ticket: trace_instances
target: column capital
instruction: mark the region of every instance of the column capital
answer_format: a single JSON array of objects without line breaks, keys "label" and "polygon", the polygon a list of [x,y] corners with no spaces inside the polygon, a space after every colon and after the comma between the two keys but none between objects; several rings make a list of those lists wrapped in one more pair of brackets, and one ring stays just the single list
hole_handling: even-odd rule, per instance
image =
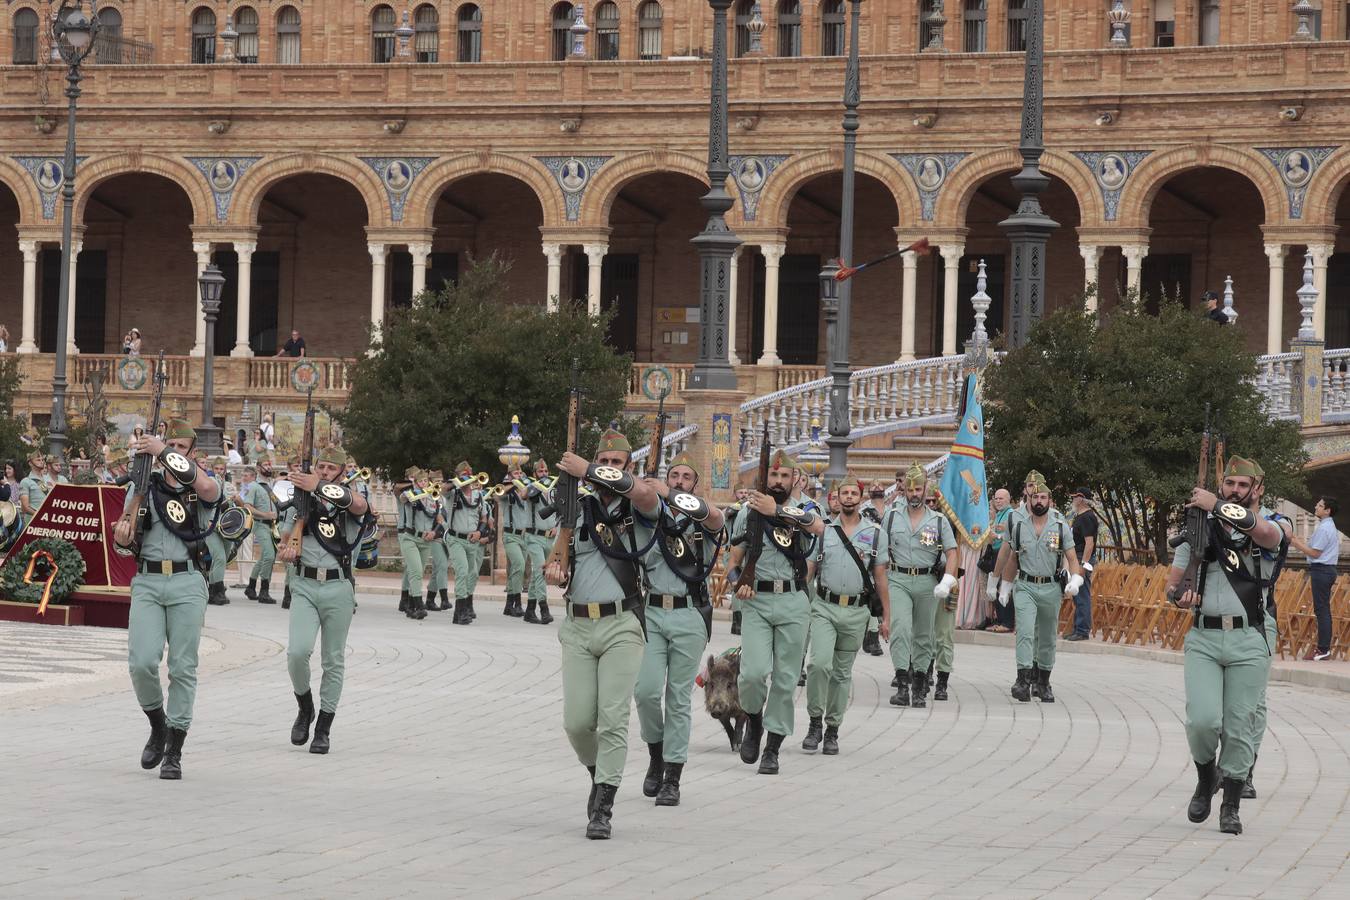
[{"label": "column capital", "polygon": [[415,261],[420,260],[425,261],[430,255],[432,251],[432,243],[428,241],[424,242],[411,242],[407,244],[408,249]]},{"label": "column capital", "polygon": [[901,254],[902,265],[906,268],[917,268],[918,252],[911,250],[904,250]]},{"label": "column capital", "polygon": [[608,243],[587,243],[583,245],[583,251],[588,259],[588,263],[592,265],[598,264],[608,252]]},{"label": "column capital", "polygon": [[555,265],[560,264],[564,245],[556,242],[544,242],[542,245],[542,251],[548,259],[549,264]]},{"label": "column capital", "polygon": [[39,248],[41,242],[35,239],[21,239],[18,241],[18,245],[25,262],[36,262]]},{"label": "column capital", "polygon": [[965,247],[964,243],[943,243],[938,246],[939,253],[948,267],[954,267],[958,265],[960,260],[965,255]]},{"label": "column capital", "polygon": [[1311,243],[1307,245],[1308,252],[1312,254],[1315,265],[1325,265],[1330,256],[1334,255],[1335,249],[1335,242],[1328,242],[1326,243]]},{"label": "column capital", "polygon": [[1282,263],[1287,251],[1287,245],[1280,243],[1265,243],[1263,247],[1265,254],[1272,264],[1278,260]]},{"label": "column capital", "polygon": [[1149,248],[1148,244],[1127,244],[1121,246],[1121,253],[1132,263],[1136,263],[1148,255]]},{"label": "column capital", "polygon": [[257,241],[232,241],[234,251],[241,257],[240,261],[243,262],[245,257],[250,257],[257,249]]},{"label": "column capital", "polygon": [[388,244],[372,242],[367,245],[373,263],[377,265],[383,265],[386,260],[388,252]]},{"label": "column capital", "polygon": [[1101,250],[1100,246],[1092,244],[1080,244],[1078,249],[1081,257],[1085,262],[1090,263],[1100,258]]},{"label": "column capital", "polygon": [[777,266],[786,252],[786,243],[766,243],[758,245],[761,254],[765,259],[766,265],[770,264]]}]

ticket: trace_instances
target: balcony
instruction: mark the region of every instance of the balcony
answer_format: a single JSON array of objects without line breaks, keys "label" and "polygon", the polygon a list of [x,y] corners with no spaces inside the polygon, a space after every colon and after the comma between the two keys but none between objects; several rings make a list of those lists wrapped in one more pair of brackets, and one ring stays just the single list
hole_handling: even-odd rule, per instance
[{"label": "balcony", "polygon": [[94,40],[94,58],[99,65],[149,65],[154,63],[155,48],[153,44],[128,38],[115,34],[99,33]]}]

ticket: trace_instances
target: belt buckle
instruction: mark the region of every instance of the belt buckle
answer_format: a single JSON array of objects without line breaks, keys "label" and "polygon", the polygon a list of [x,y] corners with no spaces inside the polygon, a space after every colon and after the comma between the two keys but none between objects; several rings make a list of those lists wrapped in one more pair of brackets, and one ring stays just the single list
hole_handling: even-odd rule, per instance
[{"label": "belt buckle", "polygon": [[1224,631],[1230,631],[1234,629],[1234,621],[1235,617],[1230,615],[1220,616],[1221,622],[1221,629]]},{"label": "belt buckle", "polygon": [[661,604],[662,609],[669,611],[674,609],[674,602],[675,598],[671,595],[662,595]]},{"label": "belt buckle", "polygon": [[161,560],[159,564],[160,568],[160,574],[167,576],[171,576],[173,574],[173,562],[168,560]]},{"label": "belt buckle", "polygon": [[851,605],[854,598],[850,595],[845,595],[840,597],[841,605],[846,606]]},{"label": "belt buckle", "polygon": [[774,587],[773,589],[775,593],[782,593],[786,592],[785,582],[781,580],[773,580]]},{"label": "belt buckle", "polygon": [[600,603],[587,603],[586,606],[587,614],[588,618],[595,620],[601,618],[600,611]]}]

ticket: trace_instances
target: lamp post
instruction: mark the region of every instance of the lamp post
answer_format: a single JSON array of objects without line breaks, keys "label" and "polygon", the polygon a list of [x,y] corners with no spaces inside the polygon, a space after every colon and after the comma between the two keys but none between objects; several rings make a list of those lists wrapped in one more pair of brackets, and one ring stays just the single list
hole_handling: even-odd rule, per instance
[{"label": "lamp post", "polygon": [[99,27],[95,0],[91,0],[89,14],[84,14],[81,1],[62,0],[53,18],[52,31],[55,51],[68,66],[66,96],[68,100],[68,120],[63,172],[62,196],[63,200],[62,249],[59,279],[55,366],[52,381],[53,396],[49,440],[49,453],[64,462],[67,426],[65,408],[68,329],[72,286],[70,276],[73,236],[76,157],[75,145],[77,100],[80,95],[81,64],[92,50]]},{"label": "lamp post", "polygon": [[741,242],[726,223],[724,216],[734,202],[724,187],[730,172],[728,155],[727,86],[727,11],[733,0],[708,0],[713,12],[713,51],[707,171],[710,189],[699,201],[709,217],[703,231],[692,240],[700,255],[700,336],[698,356],[687,386],[693,389],[734,389],[738,384],[729,360],[728,316],[731,256]]},{"label": "lamp post", "polygon": [[1017,211],[998,225],[1008,234],[1012,247],[1012,317],[1009,343],[1012,348],[1024,346],[1033,327],[1042,317],[1044,310],[1045,273],[1045,250],[1050,233],[1059,225],[1044,213],[1037,198],[1049,184],[1049,178],[1040,171],[1039,161],[1044,151],[1042,140],[1043,98],[1043,41],[1044,19],[1043,0],[1029,0],[1026,31],[1025,71],[1019,149],[1023,162],[1023,169],[1012,178],[1013,185],[1023,194]]},{"label": "lamp post", "polygon": [[202,309],[205,321],[204,369],[203,382],[203,424],[196,428],[199,446],[210,455],[218,455],[222,449],[222,429],[214,425],[213,410],[213,391],[214,329],[221,305],[221,296],[225,282],[225,278],[218,267],[213,263],[207,265],[199,279],[199,287]]},{"label": "lamp post", "polygon": [[505,445],[499,447],[497,452],[499,461],[505,466],[509,477],[510,472],[518,468],[522,468],[528,461],[530,456],[530,449],[524,445],[520,430],[520,423],[518,415],[513,415],[511,421],[511,430]]},{"label": "lamp post", "polygon": [[[829,463],[827,481],[842,481],[847,471],[847,449],[851,445],[850,374],[849,348],[851,325],[851,280],[835,281],[838,265],[830,260],[821,272],[822,303],[827,323],[828,368],[832,379],[828,428]],[[856,133],[859,127],[857,108],[860,102],[859,40],[860,0],[850,0],[851,10],[849,43],[844,92],[842,187],[840,218],[839,257],[847,262],[853,255]]]}]

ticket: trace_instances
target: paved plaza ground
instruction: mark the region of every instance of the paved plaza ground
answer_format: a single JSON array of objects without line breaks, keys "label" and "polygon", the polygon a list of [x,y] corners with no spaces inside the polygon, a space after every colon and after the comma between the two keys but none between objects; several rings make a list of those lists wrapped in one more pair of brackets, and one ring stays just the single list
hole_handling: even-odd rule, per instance
[{"label": "paved plaza ground", "polygon": [[[1164,662],[1094,653],[1062,653],[1055,673],[1056,705],[1018,704],[1007,696],[1013,668],[1010,646],[958,645],[952,700],[919,710],[889,707],[889,658],[860,657],[839,757],[803,754],[804,700],[799,698],[797,734],[784,745],[781,776],[759,776],[730,752],[720,728],[698,706],[681,807],[657,809],[640,792],[647,757],[633,716],[629,763],[616,805],[613,841],[583,839],[588,780],[562,735],[557,626],[532,626],[502,616],[500,602],[480,601],[476,625],[454,628],[446,612],[416,624],[395,613],[396,597],[364,594],[349,640],[347,684],[326,758],[288,744],[295,706],[285,668],[286,613],[239,600],[208,612],[196,713],[184,752],[184,781],[166,783],[137,765],[147,727],[128,684],[124,631],[0,624],[0,752],[7,759],[0,816],[0,897],[514,897],[525,896],[916,897],[1342,897],[1350,895],[1350,694],[1282,683],[1270,686],[1271,722],[1256,777],[1260,799],[1243,803],[1244,836],[1220,835],[1216,817],[1197,827],[1184,816],[1194,777],[1185,742],[1181,667]],[[713,649],[734,640],[719,620]]]}]

